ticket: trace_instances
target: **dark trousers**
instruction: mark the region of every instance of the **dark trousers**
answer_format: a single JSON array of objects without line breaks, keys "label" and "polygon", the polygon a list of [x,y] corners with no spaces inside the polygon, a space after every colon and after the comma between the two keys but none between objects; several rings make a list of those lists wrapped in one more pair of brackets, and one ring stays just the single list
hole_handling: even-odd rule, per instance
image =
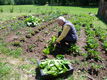
[{"label": "dark trousers", "polygon": [[[63,45],[68,45],[68,46],[76,43],[76,42],[75,38],[74,40],[69,40],[69,42],[66,36],[64,39],[60,41],[60,44]],[[61,34],[61,31],[59,32],[58,33],[58,38]]]},{"label": "dark trousers", "polygon": [[[53,53],[54,53],[54,55],[60,54],[64,54],[67,53],[68,49],[74,44],[76,43],[76,40],[69,41],[71,40],[68,41],[68,39],[66,39],[66,36],[64,39],[60,41],[60,45],[58,42],[57,44]],[[61,32],[58,32],[58,38],[61,34]]]}]

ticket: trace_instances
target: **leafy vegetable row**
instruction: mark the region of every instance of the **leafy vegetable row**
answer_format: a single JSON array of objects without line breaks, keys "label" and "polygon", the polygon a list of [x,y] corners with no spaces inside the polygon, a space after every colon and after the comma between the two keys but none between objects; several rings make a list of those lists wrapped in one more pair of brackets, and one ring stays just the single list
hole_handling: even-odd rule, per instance
[{"label": "leafy vegetable row", "polygon": [[94,37],[96,37],[95,32],[88,24],[86,28],[85,27],[87,36],[87,42],[86,49],[88,53],[87,52],[86,57],[90,59],[94,59],[98,61],[99,60],[101,60],[100,54],[101,53],[97,51],[97,49],[99,45],[98,40]]},{"label": "leafy vegetable row", "polygon": [[107,31],[106,30],[101,28],[102,27],[94,27],[95,29],[96,36],[97,36],[99,40],[103,43],[102,45],[105,51],[107,52]]}]

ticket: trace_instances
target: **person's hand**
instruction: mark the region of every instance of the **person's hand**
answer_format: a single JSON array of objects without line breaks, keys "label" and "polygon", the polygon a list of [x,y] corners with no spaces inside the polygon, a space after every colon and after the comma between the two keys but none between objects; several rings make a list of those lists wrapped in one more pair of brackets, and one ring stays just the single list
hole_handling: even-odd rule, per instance
[{"label": "person's hand", "polygon": [[52,44],[55,46],[58,44],[60,44],[60,42],[56,42],[56,41]]},{"label": "person's hand", "polygon": [[55,46],[56,46],[57,42],[56,41],[52,44]]}]

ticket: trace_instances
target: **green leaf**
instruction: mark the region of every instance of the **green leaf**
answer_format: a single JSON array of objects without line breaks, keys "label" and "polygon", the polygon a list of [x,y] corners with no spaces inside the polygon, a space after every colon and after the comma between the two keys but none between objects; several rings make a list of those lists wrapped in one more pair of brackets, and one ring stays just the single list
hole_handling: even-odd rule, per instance
[{"label": "green leaf", "polygon": [[48,54],[50,53],[50,49],[48,48],[47,48],[43,50],[43,53]]}]

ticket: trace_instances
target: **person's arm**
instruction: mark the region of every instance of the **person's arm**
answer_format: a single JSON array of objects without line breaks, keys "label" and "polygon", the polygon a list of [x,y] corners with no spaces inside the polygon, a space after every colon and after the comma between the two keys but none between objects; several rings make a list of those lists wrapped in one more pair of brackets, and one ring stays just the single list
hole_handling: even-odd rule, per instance
[{"label": "person's arm", "polygon": [[57,43],[61,43],[59,42],[64,38],[65,38],[68,33],[70,29],[70,26],[66,25],[68,26],[64,26],[64,28],[61,34],[56,41]]}]

